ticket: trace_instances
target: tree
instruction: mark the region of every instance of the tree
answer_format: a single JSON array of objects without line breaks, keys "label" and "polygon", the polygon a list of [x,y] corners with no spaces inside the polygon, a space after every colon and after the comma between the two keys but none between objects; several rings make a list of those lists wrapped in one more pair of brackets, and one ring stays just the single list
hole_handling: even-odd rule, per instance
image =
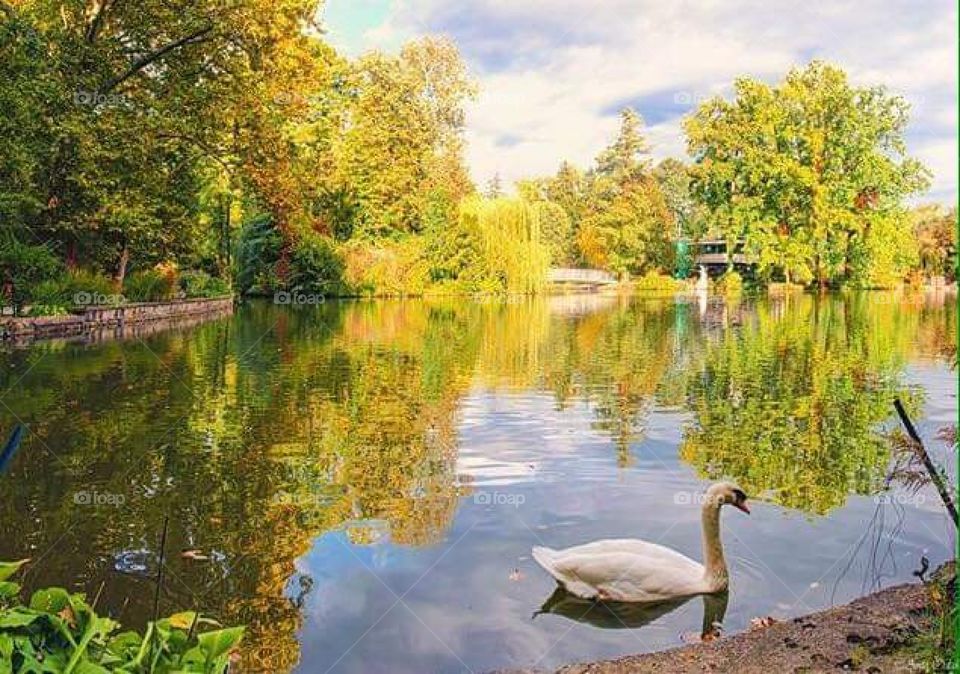
[{"label": "tree", "polygon": [[563,160],[555,176],[546,180],[544,186],[544,198],[561,206],[566,212],[571,224],[571,236],[575,237],[587,208],[586,198],[588,189],[587,182],[582,172],[569,162]]},{"label": "tree", "polygon": [[[627,109],[621,113],[621,125],[617,138],[598,156],[596,169],[589,175],[585,211],[577,231],[577,241],[585,262],[591,265],[609,269],[621,274],[640,273],[657,268],[664,269],[671,264],[670,238],[673,233],[673,221],[662,192],[650,169],[651,163],[646,157],[650,147],[642,133],[642,120],[633,110]],[[568,169],[563,175],[568,183],[575,184],[575,177]]]},{"label": "tree", "polygon": [[654,169],[653,174],[658,184],[677,227],[677,233],[682,238],[697,240],[706,236],[705,214],[702,207],[691,192],[691,175],[688,166],[679,160],[672,158],[667,158],[658,163]]},{"label": "tree", "polygon": [[502,187],[502,181],[499,172],[496,172],[490,179],[487,184],[486,190],[484,196],[489,199],[494,199],[501,198],[504,193]]},{"label": "tree", "polygon": [[578,233],[587,207],[587,193],[588,185],[583,173],[567,161],[563,161],[557,173],[553,176],[521,180],[517,182],[517,192],[524,201],[540,204],[550,212],[544,216],[544,238],[551,250],[552,263],[556,265],[572,265],[577,263],[580,256],[577,246]]},{"label": "tree", "polygon": [[591,206],[591,211],[581,223],[578,234],[578,244],[586,262],[590,265],[612,270],[620,274],[633,273],[638,274],[657,269],[664,270],[671,266],[672,252],[670,242],[673,226],[671,216],[659,187],[652,177],[644,176],[606,195],[602,190],[602,181],[594,184],[600,190]]},{"label": "tree", "polygon": [[367,236],[424,231],[427,214],[440,206],[447,221],[455,217],[451,206],[474,190],[463,161],[464,104],[476,91],[456,48],[447,40],[426,38],[406,45],[398,58],[375,52],[361,57],[349,74],[344,125],[347,131],[332,143],[336,166],[333,180],[339,192],[351,194],[356,222],[350,229]]},{"label": "tree", "polygon": [[903,198],[926,187],[927,171],[915,160],[907,156],[903,136],[908,119],[908,105],[902,98],[889,95],[883,87],[853,87],[841,69],[816,61],[802,69],[794,69],[776,87],[746,78],[736,80],[734,101],[717,98],[704,102],[685,123],[689,151],[695,162],[692,168],[694,192],[707,209],[710,224],[731,242],[744,239],[747,250],[757,256],[761,273],[804,281],[816,279],[819,285],[848,282],[863,286],[886,284],[904,273],[911,255],[893,254],[903,242]]},{"label": "tree", "polygon": [[597,157],[597,171],[599,175],[610,177],[617,181],[629,180],[639,174],[647,171],[650,167],[650,161],[647,157],[650,150],[649,144],[643,134],[643,121],[639,114],[631,108],[626,108],[620,112],[620,127],[618,135],[614,142]]},{"label": "tree", "polygon": [[951,279],[956,278],[957,242],[957,213],[955,207],[948,211],[939,205],[932,204],[918,207],[911,211],[910,216],[918,250],[919,267],[928,276],[946,275]]},{"label": "tree", "polygon": [[22,127],[20,143],[0,151],[0,170],[11,174],[16,193],[2,199],[23,229],[55,244],[70,266],[83,265],[109,270],[121,284],[129,263],[171,258],[190,250],[198,234],[200,193],[211,161],[221,165],[233,184],[251,184],[287,236],[303,191],[285,133],[306,105],[283,106],[276,98],[278,91],[298,99],[318,84],[325,67],[323,43],[308,31],[317,6],[313,0],[170,3],[152,0],[136,3],[26,0],[11,8],[4,3],[4,31],[12,48],[0,51],[0,69],[15,86],[24,85],[22,96],[5,120],[15,121],[29,110],[34,120]]}]

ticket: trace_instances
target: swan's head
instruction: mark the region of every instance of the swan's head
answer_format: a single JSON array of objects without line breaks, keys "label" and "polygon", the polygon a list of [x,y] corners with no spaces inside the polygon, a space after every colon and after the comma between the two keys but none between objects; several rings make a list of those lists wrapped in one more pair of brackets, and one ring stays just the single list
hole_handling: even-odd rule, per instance
[{"label": "swan's head", "polygon": [[747,504],[747,494],[732,482],[720,482],[711,486],[706,493],[706,502],[714,504],[718,507],[728,504],[732,505],[746,514],[751,514]]}]

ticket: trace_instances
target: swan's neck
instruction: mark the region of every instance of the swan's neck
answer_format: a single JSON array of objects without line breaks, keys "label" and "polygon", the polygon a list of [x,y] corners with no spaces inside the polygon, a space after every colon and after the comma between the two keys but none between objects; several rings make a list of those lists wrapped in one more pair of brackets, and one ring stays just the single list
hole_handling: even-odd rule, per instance
[{"label": "swan's neck", "polygon": [[702,528],[705,575],[704,579],[712,592],[726,589],[728,582],[728,574],[720,538],[720,507],[716,504],[709,502],[703,505],[702,512]]}]

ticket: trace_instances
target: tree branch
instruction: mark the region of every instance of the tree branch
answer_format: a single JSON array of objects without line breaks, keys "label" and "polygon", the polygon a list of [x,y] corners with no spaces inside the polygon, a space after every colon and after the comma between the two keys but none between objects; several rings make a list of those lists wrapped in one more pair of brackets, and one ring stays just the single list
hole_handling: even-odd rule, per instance
[{"label": "tree branch", "polygon": [[921,460],[939,494],[944,505],[956,527],[960,529],[960,516],[950,495],[949,490],[941,473],[934,464],[926,450],[918,433],[899,399],[894,399],[894,406],[914,446],[915,451]]},{"label": "tree branch", "polygon": [[168,44],[140,58],[133,63],[128,70],[105,83],[98,93],[104,94],[109,92],[123,82],[168,53],[181,47],[205,41],[204,36],[213,30],[213,26],[209,25],[195,32]]},{"label": "tree branch", "polygon": [[110,4],[110,0],[103,0],[96,9],[96,13],[89,24],[85,33],[85,39],[89,44],[95,41],[102,25],[104,17]]}]

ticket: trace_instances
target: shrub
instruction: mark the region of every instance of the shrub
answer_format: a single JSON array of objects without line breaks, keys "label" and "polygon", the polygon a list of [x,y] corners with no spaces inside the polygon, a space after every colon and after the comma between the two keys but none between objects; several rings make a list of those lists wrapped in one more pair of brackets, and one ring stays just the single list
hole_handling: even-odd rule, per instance
[{"label": "shrub", "polygon": [[187,271],[180,275],[179,280],[180,290],[186,298],[203,298],[218,297],[230,294],[229,284],[225,280],[210,275],[202,271]]},{"label": "shrub", "polygon": [[743,290],[743,281],[741,276],[735,271],[731,270],[726,272],[717,280],[716,287],[717,292],[724,295],[733,296],[741,294]]},{"label": "shrub", "polygon": [[648,292],[676,293],[683,289],[685,285],[683,282],[658,272],[654,271],[649,271],[642,277],[633,283],[634,290]]},{"label": "shrub", "polygon": [[53,281],[63,273],[62,262],[45,246],[33,246],[20,243],[14,240],[0,244],[0,291],[5,295],[0,298],[0,302],[10,301],[16,309],[31,300],[34,287],[46,281]]},{"label": "shrub", "polygon": [[0,563],[0,664],[5,672],[139,672],[143,671],[221,674],[227,671],[231,654],[243,636],[243,627],[237,627],[207,631],[199,630],[217,623],[192,612],[183,612],[148,624],[144,636],[132,631],[117,632],[121,624],[109,618],[98,616],[83,594],[71,593],[56,587],[37,590],[26,605],[19,601],[20,586],[8,579],[23,566],[22,562]]},{"label": "shrub", "polygon": [[132,272],[126,277],[122,291],[128,302],[149,302],[164,301],[174,298],[176,278],[171,279],[169,275],[155,269]]},{"label": "shrub", "polygon": [[68,306],[86,306],[96,304],[117,304],[123,302],[123,297],[117,292],[114,282],[105,276],[88,270],[73,270],[62,279],[63,289],[63,299]]},{"label": "shrub", "polygon": [[33,287],[31,291],[30,304],[28,308],[28,315],[35,316],[62,315],[67,313],[67,308],[73,304],[69,297],[66,279],[45,280]]},{"label": "shrub", "polygon": [[291,255],[287,286],[302,292],[321,295],[336,295],[342,292],[344,263],[328,239],[313,233],[308,233],[297,243]]},{"label": "shrub", "polygon": [[398,296],[423,295],[430,280],[429,266],[425,258],[423,240],[419,237],[410,237],[400,241],[383,241],[376,243],[358,243],[345,247],[345,255],[346,261],[345,278],[354,293],[378,296]]},{"label": "shrub", "polygon": [[164,280],[167,285],[167,289],[171,296],[175,293],[178,288],[178,283],[179,271],[176,263],[171,261],[164,261],[155,265],[154,270],[158,272]]}]

